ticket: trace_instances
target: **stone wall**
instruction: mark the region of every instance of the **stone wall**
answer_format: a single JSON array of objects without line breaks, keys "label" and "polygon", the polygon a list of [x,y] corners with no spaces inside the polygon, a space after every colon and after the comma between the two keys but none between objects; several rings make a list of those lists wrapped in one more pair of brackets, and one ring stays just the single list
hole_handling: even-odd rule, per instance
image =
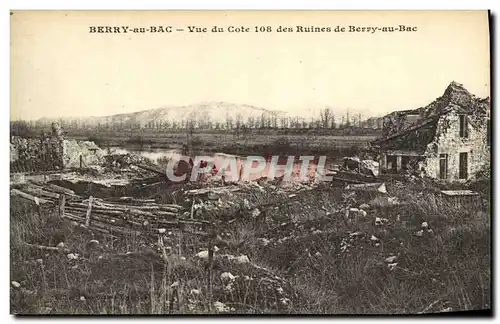
[{"label": "stone wall", "polygon": [[425,169],[427,176],[434,178],[439,179],[440,173],[440,154],[448,154],[448,176],[447,180],[452,181],[459,180],[459,159],[460,153],[468,153],[467,168],[467,178],[470,178],[486,164],[490,164],[490,148],[488,144],[487,133],[487,126],[488,116],[481,117],[468,115],[468,138],[460,138],[460,126],[459,115],[455,110],[449,113],[441,116],[437,126],[436,135],[433,141],[427,145],[427,149],[425,153],[426,158]]},{"label": "stone wall", "polygon": [[11,172],[23,172],[54,171],[61,170],[65,168],[76,168],[81,166],[85,167],[103,162],[104,151],[97,146],[94,142],[70,140],[64,140],[61,129],[56,124],[52,126],[52,134],[41,134],[39,138],[23,138],[15,136],[11,137],[10,150]]}]

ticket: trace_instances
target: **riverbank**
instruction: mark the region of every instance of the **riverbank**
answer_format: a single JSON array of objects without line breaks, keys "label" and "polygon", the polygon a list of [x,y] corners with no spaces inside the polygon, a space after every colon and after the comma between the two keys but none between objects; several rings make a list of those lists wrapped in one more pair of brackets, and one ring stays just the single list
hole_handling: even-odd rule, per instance
[{"label": "riverbank", "polygon": [[[331,157],[340,156],[351,156],[378,137],[373,135],[351,136],[340,136],[316,134],[294,134],[262,133],[254,132],[246,134],[216,133],[212,132],[206,133],[201,132],[192,134],[191,142],[194,153],[203,152],[223,152],[236,155],[265,155],[265,153],[295,155],[323,155]],[[119,146],[137,150],[146,149],[182,149],[183,145],[187,143],[187,135],[183,132],[164,132],[148,130],[140,133],[103,131],[99,132],[80,132],[70,131],[66,136],[79,140],[91,140],[103,148]]]}]

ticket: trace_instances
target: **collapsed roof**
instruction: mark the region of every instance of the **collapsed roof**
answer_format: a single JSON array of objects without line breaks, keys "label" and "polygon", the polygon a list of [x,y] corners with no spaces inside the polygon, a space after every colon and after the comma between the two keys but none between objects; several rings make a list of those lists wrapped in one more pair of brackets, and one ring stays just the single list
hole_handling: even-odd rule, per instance
[{"label": "collapsed roof", "polygon": [[449,112],[454,111],[480,117],[489,116],[490,108],[490,98],[478,98],[466,90],[461,84],[454,81],[449,84],[443,95],[435,100],[427,106],[411,110],[397,111],[389,114],[383,117],[383,136],[371,143],[385,147],[383,148],[391,150],[409,150],[423,153],[428,145],[433,139],[435,135],[438,121],[440,116]]}]

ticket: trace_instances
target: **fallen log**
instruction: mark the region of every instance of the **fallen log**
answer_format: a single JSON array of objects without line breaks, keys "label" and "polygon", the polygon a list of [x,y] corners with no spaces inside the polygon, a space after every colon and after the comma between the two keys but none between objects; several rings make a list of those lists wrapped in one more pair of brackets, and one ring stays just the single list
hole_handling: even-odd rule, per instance
[{"label": "fallen log", "polygon": [[50,189],[50,191],[61,194],[64,194],[70,196],[76,196],[75,192],[72,190],[54,184],[48,183],[43,183],[39,181],[35,180],[29,180],[29,182],[43,188]]},{"label": "fallen log", "polygon": [[112,197],[110,198],[106,198],[106,201],[126,202],[130,202],[147,203],[155,203],[155,200],[153,199],[142,199],[131,197],[120,197],[114,198],[116,197]]},{"label": "fallen log", "polygon": [[[129,220],[131,217],[138,220],[149,220],[147,221],[155,220],[159,218],[176,219],[180,215],[176,213],[158,211],[153,216],[145,215],[139,215],[128,213],[125,211],[101,210],[93,207],[92,213],[95,214],[108,216],[113,217],[113,216],[117,219]],[[87,209],[82,207],[76,207],[70,206],[65,208],[72,212],[81,213],[85,213]]]},{"label": "fallen log", "polygon": [[178,208],[164,205],[160,205],[159,207],[161,211],[164,211],[176,213],[180,212],[184,209],[182,208]]},{"label": "fallen log", "polygon": [[[114,220],[115,221],[111,223],[125,223],[126,219],[125,218],[117,217],[112,217],[116,215],[108,215],[101,212],[97,213],[98,212],[93,212],[92,214],[92,218],[99,219],[104,217],[105,218]],[[76,210],[72,208],[66,208],[66,212],[67,211],[71,214],[75,215],[84,219],[85,217],[85,211],[80,210]]]},{"label": "fallen log", "polygon": [[77,196],[75,192],[74,191],[67,188],[62,187],[54,184],[49,183],[44,185],[49,188],[53,191],[57,193],[63,194],[71,196]]},{"label": "fallen log", "polygon": [[161,217],[173,217],[177,218],[179,215],[179,213],[172,212],[166,211],[157,211],[155,214]]},{"label": "fallen log", "polygon": [[10,193],[14,195],[16,195],[29,200],[33,202],[37,205],[49,203],[52,204],[54,204],[54,202],[46,199],[36,197],[30,194],[29,194],[17,189],[11,189]]},{"label": "fallen log", "polygon": [[[115,216],[120,218],[127,219],[133,218],[140,219],[155,219],[159,217],[162,218],[176,218],[180,215],[178,213],[174,213],[168,212],[157,211],[153,213],[142,213],[132,210],[121,210],[101,209],[97,207],[93,206],[92,212],[95,213],[111,216]],[[71,210],[78,212],[85,212],[86,208],[80,206],[76,207],[74,205],[67,207]]]},{"label": "fallen log", "polygon": [[188,219],[178,218],[177,220],[178,222],[194,224],[207,225],[213,225],[213,223],[209,221],[205,220],[198,220]]},{"label": "fallen log", "polygon": [[116,208],[125,209],[135,209],[147,211],[148,210],[163,210],[167,211],[176,212],[184,209],[182,206],[169,204],[163,204],[149,203],[146,205],[133,205],[131,204],[127,205],[111,202],[106,199],[106,200],[99,199],[96,203],[97,204],[104,207],[110,207],[116,209]]},{"label": "fallen log", "polygon": [[[123,211],[129,209],[131,208],[127,206],[118,205],[116,204],[106,203],[101,200],[103,199],[94,199],[93,202],[95,206],[102,209],[111,210],[121,210]],[[87,204],[89,200],[87,199],[86,199],[82,201],[81,205],[85,205]]]},{"label": "fallen log", "polygon": [[28,186],[24,186],[26,187],[23,187],[24,192],[26,192],[32,194],[36,196],[44,196],[50,198],[57,199],[57,201],[60,197],[60,194],[54,193],[55,192],[46,191],[39,187]]},{"label": "fallen log", "polygon": [[174,208],[182,210],[184,209],[184,207],[176,204],[162,204],[159,206],[170,208]]},{"label": "fallen log", "polygon": [[[124,212],[120,211],[106,210],[101,210],[94,208],[93,211],[93,213],[97,213],[107,215],[115,216],[123,215]],[[86,213],[87,209],[88,208],[80,207],[76,207],[67,205],[66,208],[67,209],[73,211],[79,212]]]},{"label": "fallen log", "polygon": [[[178,228],[183,224],[173,221],[168,221],[160,220],[152,219],[154,220],[132,219],[124,219],[111,217],[106,215],[98,214],[93,211],[92,218],[92,223],[96,221],[115,226],[125,226],[128,228],[134,227],[142,231],[146,226],[157,226],[161,228]],[[73,214],[73,217],[78,218],[82,221],[84,221],[84,215],[80,216],[76,214]],[[147,225],[143,224],[147,221]],[[69,211],[72,212],[71,208]]]},{"label": "fallen log", "polygon": [[212,188],[205,188],[188,190],[184,192],[185,194],[190,195],[194,195],[194,196],[198,195],[202,195],[210,193],[219,194],[227,192],[236,192],[241,190],[241,188],[237,187],[214,187]]},{"label": "fallen log", "polygon": [[[127,235],[130,234],[141,235],[141,232],[139,231],[128,230],[122,227],[117,226],[105,223],[95,220],[93,220],[91,225],[89,226],[85,226],[86,228],[93,229],[95,229],[93,228],[105,230],[109,233],[113,233],[114,232]],[[85,218],[74,215],[73,214],[65,213],[64,218],[65,218],[78,222],[82,224],[85,222]]]},{"label": "fallen log", "polygon": [[120,208],[126,207],[124,208],[129,209],[134,209],[144,211],[151,211],[160,210],[160,207],[158,206],[143,206],[131,205],[129,206],[120,206]]},{"label": "fallen log", "polygon": [[[144,216],[147,216],[154,217],[153,213],[141,210],[134,207],[134,208],[113,207],[104,205],[98,202],[96,202],[93,206],[93,210],[100,211],[118,211],[122,213],[126,213]],[[76,203],[72,202],[67,204],[69,205],[67,206],[76,207],[82,207],[89,206],[85,203]]]}]

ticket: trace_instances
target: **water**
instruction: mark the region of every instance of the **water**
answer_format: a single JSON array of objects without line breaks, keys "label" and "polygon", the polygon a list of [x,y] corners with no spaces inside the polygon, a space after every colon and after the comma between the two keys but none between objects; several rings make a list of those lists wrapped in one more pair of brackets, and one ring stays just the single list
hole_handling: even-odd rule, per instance
[{"label": "water", "polygon": [[[259,161],[254,161],[251,165],[252,171],[245,172],[250,165],[247,165],[247,157],[239,156],[223,153],[212,153],[200,153],[199,155],[205,155],[211,159],[219,171],[222,167],[227,181],[235,181],[239,179],[243,176],[248,176],[247,180],[253,180],[268,176],[272,166],[270,161],[267,161],[265,165],[259,168]],[[147,149],[143,150],[119,147],[111,147],[111,152],[117,154],[134,154],[145,157],[158,164],[164,165],[164,159],[178,161],[182,158],[182,151],[178,149]],[[288,170],[288,174],[290,174],[292,179],[298,180],[302,166],[302,161],[296,159]],[[286,158],[279,161],[275,168],[274,178],[278,178],[286,175],[287,169],[287,162]],[[309,179],[315,176],[317,164],[313,161],[310,161],[306,174]],[[233,171],[234,166],[236,166],[235,170]],[[258,172],[254,172],[258,169]]]},{"label": "water", "polygon": [[165,158],[176,160],[178,160],[182,157],[181,150],[171,149],[148,149],[146,150],[132,149],[120,147],[110,147],[111,153],[118,154],[133,154],[141,156],[149,159],[155,163],[159,163],[157,161]]}]

